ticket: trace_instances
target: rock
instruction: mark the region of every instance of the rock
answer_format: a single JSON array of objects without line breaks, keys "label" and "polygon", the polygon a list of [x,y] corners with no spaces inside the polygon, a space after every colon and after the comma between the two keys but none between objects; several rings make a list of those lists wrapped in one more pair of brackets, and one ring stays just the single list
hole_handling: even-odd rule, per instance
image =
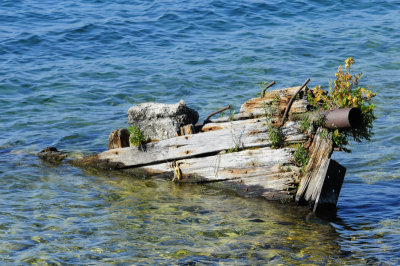
[{"label": "rock", "polygon": [[196,124],[199,117],[198,112],[186,106],[186,105],[183,99],[176,104],[144,103],[129,108],[128,112],[129,124],[137,126],[145,136],[151,139],[156,140],[166,139],[177,136],[177,133],[180,132],[180,128],[189,124]]},{"label": "rock", "polygon": [[66,154],[59,151],[54,147],[46,147],[46,148],[39,152],[37,155],[40,159],[46,160],[48,161],[59,162],[66,158],[67,156]]},{"label": "rock", "polygon": [[127,129],[123,128],[121,129],[117,129],[110,133],[109,138],[109,149],[121,148],[130,146],[129,141],[130,133]]}]

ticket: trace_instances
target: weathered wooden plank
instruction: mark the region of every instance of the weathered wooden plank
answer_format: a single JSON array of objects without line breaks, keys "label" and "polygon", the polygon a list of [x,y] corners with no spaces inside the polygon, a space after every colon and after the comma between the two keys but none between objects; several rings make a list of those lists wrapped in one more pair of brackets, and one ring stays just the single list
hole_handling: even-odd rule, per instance
[{"label": "weathered wooden plank", "polygon": [[[210,120],[211,123],[223,123],[233,121],[244,120],[251,119],[255,118],[260,117],[265,114],[265,112],[263,113],[258,115],[254,115],[251,113],[239,113],[232,116],[227,116],[211,119]],[[208,126],[208,123],[207,124]]]},{"label": "weathered wooden plank", "polygon": [[[226,122],[216,123],[212,122],[207,124],[202,127],[202,132],[206,132],[232,128],[232,126],[237,127],[237,125],[247,125],[251,126],[253,124],[262,123],[263,127],[261,132],[255,127],[249,134],[255,135],[264,132],[268,132],[265,131],[267,126],[265,118],[254,118],[252,119],[242,120]],[[289,121],[280,129],[285,137],[285,142],[290,143],[295,143],[307,141],[308,137],[303,134],[300,128],[300,122],[296,121]]]},{"label": "weathered wooden plank", "polygon": [[[265,108],[269,105],[273,105],[275,109],[278,109],[279,113],[284,112],[289,101],[294,94],[300,87],[291,87],[286,89],[276,90],[270,91],[265,94],[264,98],[254,98],[250,99],[243,104],[240,110],[240,113],[265,114]],[[299,95],[297,100],[293,102],[291,109],[291,113],[303,113],[307,111],[307,107],[308,103],[304,92],[301,92]]]},{"label": "weathered wooden plank", "polygon": [[[228,153],[221,153],[213,156],[176,160],[176,163],[178,163],[183,175],[193,177],[194,173],[198,175],[194,182],[205,181],[214,181],[232,179],[243,177],[257,176],[263,174],[267,175],[273,173],[281,172],[279,165],[287,166],[288,165],[292,166],[293,164],[292,150],[288,148],[282,149],[272,149],[267,147],[265,148]],[[172,171],[173,168],[170,163],[163,163],[146,166],[143,168],[156,171]]]},{"label": "weathered wooden plank", "polygon": [[[267,127],[264,122],[244,121],[236,121],[228,124],[229,126],[222,129],[198,134],[177,137],[146,144],[145,146],[114,149],[103,152],[91,158],[85,158],[75,164],[85,165],[89,165],[97,161],[101,161],[109,163],[114,168],[138,167],[149,164],[154,164],[194,157],[202,155],[210,155],[215,154],[221,151],[232,149],[243,149],[272,146],[269,140]],[[292,123],[285,126],[288,135],[285,136],[288,143],[299,142],[307,138],[295,127],[296,123]]]},{"label": "weathered wooden plank", "polygon": [[243,125],[247,125],[251,126],[260,123],[261,125],[266,127],[266,120],[262,118],[249,118],[251,119],[239,120],[228,120],[224,122],[210,122],[204,125],[199,133],[224,129],[230,129],[228,130],[234,129]]},{"label": "weathered wooden plank", "polygon": [[[280,99],[276,105],[271,101],[267,101],[261,98],[256,98],[248,100],[246,103],[243,104],[241,108],[240,113],[249,114],[251,114],[250,117],[256,117],[263,116],[265,113],[265,106],[269,104],[273,104],[274,108],[278,110],[279,113],[283,113],[285,109],[288,102],[284,99]],[[292,106],[290,110],[290,113],[303,113],[307,112],[307,107],[308,103],[307,100],[303,99],[299,99],[299,100],[294,101]]]},{"label": "weathered wooden plank", "polygon": [[318,172],[323,171],[324,167],[323,163],[326,159],[330,158],[332,151],[333,147],[332,138],[332,133],[327,133],[326,129],[319,128],[309,149],[309,157],[310,159],[308,163],[305,171],[306,175],[301,181],[299,188],[296,195],[296,202],[300,204],[307,202],[315,202],[317,195],[315,189],[318,181],[318,177],[321,173]]},{"label": "weathered wooden plank", "polygon": [[[215,185],[222,188],[227,188],[237,192],[240,195],[246,197],[260,197],[264,198],[268,200],[293,201],[296,191],[296,180],[293,173],[277,173],[270,176],[265,176],[251,177],[247,179],[232,180],[224,181],[216,183],[211,183],[211,185]],[[267,180],[273,177],[276,180]]]},{"label": "weathered wooden plank", "polygon": [[[244,103],[241,107],[240,112],[232,117],[223,117],[211,119],[210,122],[215,123],[221,123],[228,122],[231,120],[235,121],[261,117],[266,115],[266,108],[268,113],[272,105],[273,109],[277,109],[279,113],[283,113],[290,99],[299,87],[290,87],[290,88],[268,91],[266,92],[264,97],[262,98],[259,97],[250,99]],[[291,109],[291,113],[302,113],[307,112],[307,108],[308,104],[306,96],[306,92],[301,91],[298,99],[294,101]]]},{"label": "weathered wooden plank", "polygon": [[[265,116],[266,112],[266,105],[267,107],[267,112],[269,112],[268,102],[260,98],[254,98],[246,102],[241,108],[240,113],[236,114],[231,117],[223,117],[212,119],[211,118],[210,122],[215,123],[222,123],[232,121],[243,120],[255,118],[259,118]],[[307,100],[303,99],[301,99],[294,101],[290,113],[303,113],[307,112],[307,108],[308,104]],[[279,102],[279,105],[273,105],[274,109],[277,109],[279,113],[278,115],[283,113],[288,102],[284,100]]]},{"label": "weathered wooden plank", "polygon": [[[267,147],[253,150],[247,150],[231,153],[222,153],[217,155],[205,157],[179,160],[174,163],[178,166],[182,174],[182,178],[181,182],[211,182],[220,187],[232,189],[245,196],[254,197],[264,197],[270,199],[279,199],[294,198],[295,192],[299,181],[300,169],[293,164],[293,150],[289,148],[279,149],[272,149]],[[174,164],[170,163],[161,163],[163,164],[152,165],[141,167],[149,173],[165,173],[163,174],[172,180],[174,173]]]}]

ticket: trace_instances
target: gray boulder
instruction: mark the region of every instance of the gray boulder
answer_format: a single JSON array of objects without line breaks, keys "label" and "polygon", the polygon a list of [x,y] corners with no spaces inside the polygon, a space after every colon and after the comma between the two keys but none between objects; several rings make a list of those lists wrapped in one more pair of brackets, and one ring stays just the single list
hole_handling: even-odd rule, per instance
[{"label": "gray boulder", "polygon": [[156,140],[167,139],[173,137],[175,137],[180,130],[180,128],[186,125],[191,124],[195,125],[197,123],[199,116],[198,112],[186,106],[185,101],[181,100],[176,104],[146,103],[139,104],[131,107],[128,111],[128,122],[130,125],[134,125],[139,128],[144,135],[151,139]]}]

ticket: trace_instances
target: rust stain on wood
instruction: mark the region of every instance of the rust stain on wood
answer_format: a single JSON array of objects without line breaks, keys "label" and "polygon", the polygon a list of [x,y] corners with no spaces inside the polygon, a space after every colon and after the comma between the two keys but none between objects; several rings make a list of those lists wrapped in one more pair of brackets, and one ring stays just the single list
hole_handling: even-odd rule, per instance
[{"label": "rust stain on wood", "polygon": [[202,128],[202,132],[205,132],[219,130],[223,128],[219,126],[211,126],[209,127],[204,127]]},{"label": "rust stain on wood", "polygon": [[172,148],[179,148],[184,146],[186,145],[181,144],[183,145],[173,145]]},{"label": "rust stain on wood", "polygon": [[254,170],[250,169],[224,169],[218,172],[219,175],[236,176],[245,175],[254,172]]},{"label": "rust stain on wood", "polygon": [[193,151],[189,150],[185,150],[187,151],[184,151],[180,154],[183,155],[187,155],[193,153]]},{"label": "rust stain on wood", "polygon": [[254,98],[252,99],[251,99],[246,102],[245,102],[243,106],[246,108],[246,112],[251,112],[254,108],[258,108],[262,105],[263,99],[259,98]]},{"label": "rust stain on wood", "polygon": [[248,135],[256,135],[262,132],[263,131],[257,130],[253,130],[249,132]]}]

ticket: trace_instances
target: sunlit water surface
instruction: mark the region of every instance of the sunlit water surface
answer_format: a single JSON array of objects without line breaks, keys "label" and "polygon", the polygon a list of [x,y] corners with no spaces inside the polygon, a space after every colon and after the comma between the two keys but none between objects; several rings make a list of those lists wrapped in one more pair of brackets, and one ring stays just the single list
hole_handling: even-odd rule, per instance
[{"label": "sunlit water surface", "polygon": [[[104,1],[96,0],[60,1],[13,1],[3,0],[0,7],[0,261],[11,263],[95,264],[100,263],[168,264],[173,263],[298,264],[398,264],[400,256],[399,153],[400,112],[398,87],[400,83],[400,29],[399,3],[395,1],[360,1],[356,3],[336,1],[244,1]],[[330,221],[317,219],[306,209],[254,199],[243,199],[229,192],[200,185],[190,186],[172,184],[167,180],[125,176],[115,173],[101,173],[89,172],[66,165],[49,165],[36,158],[34,153],[49,145],[72,152],[72,156],[97,152],[107,149],[108,135],[113,129],[127,126],[127,109],[135,104],[147,101],[174,103],[183,98],[189,106],[198,110],[202,118],[230,102],[237,110],[246,99],[257,96],[262,82],[276,80],[278,88],[299,85],[307,78],[311,78],[310,87],[320,84],[327,88],[337,68],[349,55],[355,58],[354,72],[364,72],[362,82],[377,92],[375,134],[370,142],[351,143],[352,154],[335,153],[332,157],[348,168],[338,205],[337,219]]]}]

